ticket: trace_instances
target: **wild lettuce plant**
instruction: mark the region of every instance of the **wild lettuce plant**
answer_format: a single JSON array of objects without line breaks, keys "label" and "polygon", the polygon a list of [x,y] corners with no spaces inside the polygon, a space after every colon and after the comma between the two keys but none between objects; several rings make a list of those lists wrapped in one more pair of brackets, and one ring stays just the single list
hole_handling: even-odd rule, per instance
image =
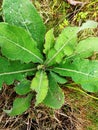
[{"label": "wild lettuce plant", "polygon": [[98,37],[89,37],[83,40],[78,42],[78,32],[85,29],[90,28],[96,28],[98,24],[95,22],[90,20],[85,23],[80,27],[66,27],[57,38],[54,35],[54,29],[50,29],[50,30],[46,32],[46,28],[41,18],[36,9],[30,0],[3,0],[3,6],[2,4],[4,22],[0,23],[0,64],[0,89],[2,89],[2,85],[5,83],[8,85],[14,84],[15,86],[14,91],[19,95],[25,95],[14,100],[13,106],[11,110],[4,110],[11,116],[13,116],[21,114],[29,108],[31,101],[34,97],[32,92],[36,91],[36,99],[35,106],[39,105],[41,102],[47,106],[55,109],[59,109],[64,103],[64,94],[62,90],[59,85],[64,83],[66,88],[67,81],[66,77],[71,77],[73,81],[77,84],[81,85],[84,90],[91,92],[98,92],[98,60],[89,60],[88,57],[93,56],[94,52],[98,52]]}]

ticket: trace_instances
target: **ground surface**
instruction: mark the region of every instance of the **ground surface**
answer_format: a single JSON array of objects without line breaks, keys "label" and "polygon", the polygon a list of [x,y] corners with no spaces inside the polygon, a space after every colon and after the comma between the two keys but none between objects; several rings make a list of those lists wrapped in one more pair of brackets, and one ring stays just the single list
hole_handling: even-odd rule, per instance
[{"label": "ground surface", "polygon": [[[7,116],[3,111],[3,109],[7,109],[11,108],[12,104],[13,101],[16,96],[16,94],[13,90],[13,85],[11,86],[3,85],[3,89],[0,93],[0,130],[98,130],[98,101],[92,98],[88,95],[79,90],[74,90],[67,88],[63,85],[63,90],[65,94],[65,103],[60,110],[52,110],[42,105],[36,108],[32,107],[34,106],[34,101],[32,101],[31,108],[27,111],[21,116],[11,117]],[[33,0],[33,2],[37,8],[43,18],[48,30],[49,28],[54,27],[56,31],[55,35],[59,35],[57,34],[65,27],[69,25],[81,25],[81,23],[88,19],[92,19],[96,21],[98,21],[98,9],[97,4],[98,6],[98,0],[88,0],[84,1],[87,2],[81,6],[82,5],[73,6],[69,4],[64,0]],[[98,35],[98,33],[96,30],[95,34]],[[98,94],[94,95],[92,95],[98,97]]]}]

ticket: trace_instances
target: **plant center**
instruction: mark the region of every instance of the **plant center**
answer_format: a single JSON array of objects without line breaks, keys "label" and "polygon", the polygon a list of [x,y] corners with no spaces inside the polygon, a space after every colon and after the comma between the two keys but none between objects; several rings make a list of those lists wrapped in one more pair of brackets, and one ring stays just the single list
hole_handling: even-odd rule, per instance
[{"label": "plant center", "polygon": [[45,68],[45,65],[38,65],[37,68],[37,70],[45,70],[46,66]]}]

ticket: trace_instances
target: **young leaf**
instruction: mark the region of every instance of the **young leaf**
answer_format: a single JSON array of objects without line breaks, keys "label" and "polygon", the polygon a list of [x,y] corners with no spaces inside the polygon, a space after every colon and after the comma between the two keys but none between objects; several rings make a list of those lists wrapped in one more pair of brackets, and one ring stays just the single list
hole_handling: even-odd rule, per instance
[{"label": "young leaf", "polygon": [[80,60],[82,59],[78,60],[80,59],[76,60],[78,59],[74,60],[73,62],[66,63],[54,68],[54,70],[53,68],[54,72],[58,73],[63,76],[67,76],[72,77],[73,81],[74,81],[78,84],[81,84],[82,88],[90,92],[98,92],[98,61]]},{"label": "young leaf", "polygon": [[31,89],[36,91],[37,92],[36,99],[36,106],[44,100],[47,94],[48,90],[48,81],[47,77],[46,72],[42,71],[39,70],[36,74],[34,79],[32,81],[31,85]]},{"label": "young leaf", "polygon": [[98,37],[90,37],[88,38],[83,40],[79,42],[79,43],[76,48],[75,52],[77,57],[86,58],[90,57],[94,52],[98,52]]},{"label": "young leaf", "polygon": [[97,28],[98,24],[98,22],[96,22],[92,20],[88,20],[84,23],[83,23],[79,30],[79,31],[90,28]]},{"label": "young leaf", "polygon": [[12,26],[6,23],[0,23],[0,43],[2,54],[6,56],[8,58],[12,60],[20,60],[27,63],[31,61],[36,63],[37,62],[42,63],[43,61],[42,56],[40,52],[37,48],[36,46],[36,42],[31,38],[25,30],[16,26]]},{"label": "young leaf", "polygon": [[54,46],[55,40],[53,32],[54,31],[53,28],[51,29],[46,33],[45,37],[45,41],[44,48],[46,48],[42,51],[47,55],[49,53],[50,49]]},{"label": "young leaf", "polygon": [[53,49],[50,50],[48,55],[48,59],[46,60],[46,64],[49,65],[51,65],[57,62],[58,63],[60,63],[65,56],[68,56],[72,54],[75,48],[75,46],[77,42],[77,35],[78,27],[69,27],[65,28],[59,36],[56,41],[56,43]]},{"label": "young leaf", "polygon": [[33,95],[31,94],[30,93],[27,97],[21,98],[16,98],[13,103],[13,108],[10,110],[4,110],[8,115],[13,116],[20,115],[24,112],[30,107],[30,103]]},{"label": "young leaf", "polygon": [[25,76],[26,78],[27,73],[32,72],[32,74],[34,70],[35,72],[35,69],[32,64],[27,65],[25,64],[19,63],[21,62],[15,61],[11,62],[4,58],[1,58],[0,56],[0,90],[1,88],[3,83],[7,83],[8,85],[12,84],[14,80],[18,80],[21,81]]},{"label": "young leaf", "polygon": [[47,95],[43,102],[43,103],[49,107],[53,108],[54,109],[59,109],[64,103],[64,94],[61,89],[58,85],[54,78],[50,75],[49,76],[49,87]]},{"label": "young leaf", "polygon": [[24,95],[30,92],[31,91],[30,86],[31,82],[30,81],[25,79],[26,80],[23,80],[18,84],[15,86],[15,90],[17,94],[22,95]]},{"label": "young leaf", "polygon": [[54,78],[57,83],[63,84],[67,82],[66,78],[62,77],[59,75],[53,72],[50,72],[51,76]]},{"label": "young leaf", "polygon": [[37,45],[39,49],[41,49],[43,45],[45,33],[45,27],[41,18],[33,4],[32,4],[30,0],[3,0],[3,14],[5,22],[8,22],[10,24],[19,26],[25,28],[28,32],[38,44],[39,45]]},{"label": "young leaf", "polygon": [[92,28],[96,28],[98,24],[97,22],[92,21],[88,21],[85,23],[80,27],[68,27],[64,29],[57,39],[56,43],[54,47],[54,48],[49,51],[48,57],[46,61],[47,66],[48,65],[52,65],[56,63],[56,62],[59,63],[60,63],[65,56],[69,56],[69,55],[73,54],[74,50],[75,50],[75,46],[77,42],[77,33],[82,30],[85,29]]}]

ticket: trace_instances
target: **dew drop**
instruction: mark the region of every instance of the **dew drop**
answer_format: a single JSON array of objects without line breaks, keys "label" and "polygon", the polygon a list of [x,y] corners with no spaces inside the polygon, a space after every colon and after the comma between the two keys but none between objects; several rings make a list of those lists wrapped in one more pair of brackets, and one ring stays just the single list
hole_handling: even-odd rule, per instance
[{"label": "dew drop", "polygon": [[97,73],[97,71],[94,71],[94,73]]},{"label": "dew drop", "polygon": [[20,8],[23,7],[22,3],[21,5],[20,3]]},{"label": "dew drop", "polygon": [[20,82],[18,82],[17,85],[20,85]]},{"label": "dew drop", "polygon": [[21,23],[25,24],[29,25],[32,24],[32,21],[28,20],[26,20]]},{"label": "dew drop", "polygon": [[15,23],[18,23],[18,21],[15,21]]}]

